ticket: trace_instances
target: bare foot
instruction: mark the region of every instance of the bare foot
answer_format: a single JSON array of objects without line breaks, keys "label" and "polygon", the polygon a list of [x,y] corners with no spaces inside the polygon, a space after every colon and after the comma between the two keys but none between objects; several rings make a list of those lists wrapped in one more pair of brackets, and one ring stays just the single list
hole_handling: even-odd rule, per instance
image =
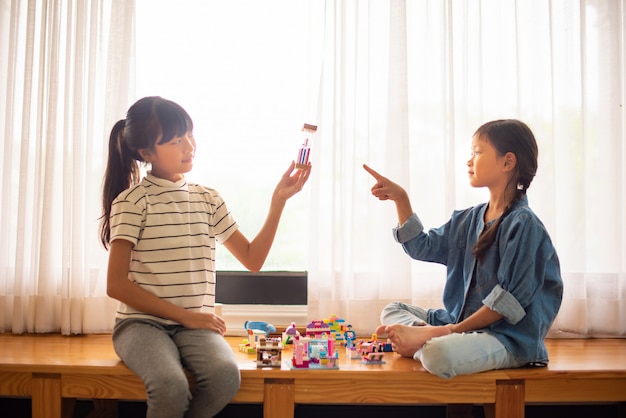
[{"label": "bare foot", "polygon": [[450,334],[450,330],[446,327],[442,326],[432,326],[428,325],[422,326],[411,326],[395,324],[386,326],[379,326],[376,330],[378,334],[379,329],[387,334],[387,338],[396,352],[401,355],[407,357],[413,357],[414,353],[418,350],[429,340],[436,337]]},{"label": "bare foot", "polygon": [[375,333],[377,336],[378,337],[385,336],[387,333],[387,325],[381,325],[376,328]]}]

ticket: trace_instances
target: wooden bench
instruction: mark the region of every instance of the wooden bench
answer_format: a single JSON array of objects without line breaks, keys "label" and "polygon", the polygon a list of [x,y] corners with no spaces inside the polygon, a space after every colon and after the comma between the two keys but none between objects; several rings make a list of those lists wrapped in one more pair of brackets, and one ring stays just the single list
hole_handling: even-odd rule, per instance
[{"label": "wooden bench", "polygon": [[[256,368],[254,356],[242,353],[237,348],[241,337],[228,337],[239,360],[242,380],[241,387],[233,403],[263,403],[264,418],[294,418],[295,404],[376,404],[395,405],[444,404],[448,405],[495,404],[493,411],[496,418],[520,418],[524,416],[525,403],[565,403],[626,402],[626,339],[547,340],[552,363],[546,368],[529,368],[493,371],[444,380],[426,372],[418,362],[391,353],[385,354],[385,365],[367,365],[341,357],[339,370],[292,370],[284,364],[282,368]],[[72,400],[85,399],[146,400],[144,385],[118,358],[113,350],[110,335],[85,335],[77,336],[0,334],[0,397],[30,397],[32,401],[32,416],[38,418],[66,418],[71,416]],[[290,357],[291,351],[286,349],[283,356]]]}]

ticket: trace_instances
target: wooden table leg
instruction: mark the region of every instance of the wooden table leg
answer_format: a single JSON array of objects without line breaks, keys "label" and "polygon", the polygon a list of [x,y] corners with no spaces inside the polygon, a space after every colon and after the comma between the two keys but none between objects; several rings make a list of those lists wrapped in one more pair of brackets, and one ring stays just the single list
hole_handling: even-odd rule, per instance
[{"label": "wooden table leg", "polygon": [[516,379],[514,380],[496,380],[495,418],[524,418],[525,400],[525,388],[523,380]]},{"label": "wooden table leg", "polygon": [[32,418],[62,418],[61,374],[49,374],[33,373],[31,381],[32,413]]},{"label": "wooden table leg", "polygon": [[294,418],[295,412],[295,383],[294,379],[265,379],[264,384],[263,413],[264,418]]}]

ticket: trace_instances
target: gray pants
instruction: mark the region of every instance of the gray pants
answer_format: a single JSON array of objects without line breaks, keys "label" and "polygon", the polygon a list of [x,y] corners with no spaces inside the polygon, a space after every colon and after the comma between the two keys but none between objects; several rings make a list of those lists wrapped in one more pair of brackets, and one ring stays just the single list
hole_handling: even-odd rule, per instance
[{"label": "gray pants", "polygon": [[[235,395],[240,385],[240,375],[235,356],[231,347],[221,335],[213,331],[200,329],[188,329],[181,326],[167,326],[154,321],[141,319],[128,319],[116,322],[113,332],[113,344],[116,352],[125,364],[142,379],[146,387],[147,397],[147,418],[180,418],[212,417],[224,408]],[[189,371],[194,379],[193,392],[190,392],[185,370]]]}]

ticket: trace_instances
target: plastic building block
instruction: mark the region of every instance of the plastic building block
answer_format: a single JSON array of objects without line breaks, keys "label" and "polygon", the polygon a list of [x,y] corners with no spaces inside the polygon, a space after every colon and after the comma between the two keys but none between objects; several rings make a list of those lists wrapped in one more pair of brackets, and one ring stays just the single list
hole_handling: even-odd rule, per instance
[{"label": "plastic building block", "polygon": [[275,326],[266,322],[262,321],[245,321],[244,324],[244,329],[249,330],[257,330],[265,332],[267,334],[276,332],[276,330]]}]

